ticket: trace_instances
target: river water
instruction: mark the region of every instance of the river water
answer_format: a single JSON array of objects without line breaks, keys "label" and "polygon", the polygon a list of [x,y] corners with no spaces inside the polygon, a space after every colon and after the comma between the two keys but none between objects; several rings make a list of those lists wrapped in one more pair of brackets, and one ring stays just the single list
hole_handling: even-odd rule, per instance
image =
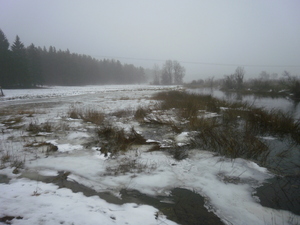
[{"label": "river water", "polygon": [[[280,176],[276,176],[257,189],[255,195],[259,198],[262,205],[267,207],[288,210],[298,215],[300,214],[300,169],[299,165],[300,159],[300,150],[298,145],[291,145],[286,141],[278,139],[272,139],[267,141],[268,146],[272,150],[270,153],[268,163],[271,168],[279,172]],[[261,107],[267,110],[279,109],[284,112],[289,113],[297,120],[300,120],[300,103],[287,98],[258,97],[254,95],[242,95],[235,93],[226,93],[216,89],[204,88],[200,88],[198,89],[187,89],[188,92],[207,95],[233,102],[247,102],[256,107]],[[286,152],[285,157],[279,157],[281,152]]]},{"label": "river water", "polygon": [[200,94],[211,95],[214,97],[228,101],[242,101],[247,102],[257,107],[262,107],[268,110],[277,109],[279,109],[285,112],[290,113],[292,114],[295,119],[300,119],[300,103],[287,98],[279,97],[281,98],[263,97],[258,97],[254,95],[242,95],[237,93],[229,92],[223,92],[217,89],[205,88],[199,88],[197,89],[187,89],[188,92],[196,93]]}]

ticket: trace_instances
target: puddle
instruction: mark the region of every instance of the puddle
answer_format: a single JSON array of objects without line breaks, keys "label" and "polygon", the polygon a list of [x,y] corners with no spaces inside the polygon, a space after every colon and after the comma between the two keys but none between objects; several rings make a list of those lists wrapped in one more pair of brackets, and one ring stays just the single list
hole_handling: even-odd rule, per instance
[{"label": "puddle", "polygon": [[68,172],[60,171],[59,171],[57,176],[44,176],[39,174],[39,173],[32,171],[25,171],[21,176],[21,177],[29,179],[43,182],[47,183],[51,183],[55,184],[59,186],[59,188],[67,188],[71,190],[75,193],[81,192],[86,196],[88,197],[93,196],[98,196],[106,201],[110,203],[117,204],[125,204],[122,200],[108,192],[98,192],[75,181],[73,181],[67,180]]},{"label": "puddle", "polygon": [[121,205],[127,203],[146,204],[155,207],[169,219],[183,225],[221,225],[225,224],[213,213],[208,211],[206,207],[204,206],[205,202],[204,198],[200,195],[187,189],[179,188],[174,188],[171,192],[169,196],[150,196],[143,194],[136,190],[132,190],[124,189],[120,191],[121,199],[108,192],[98,192],[75,181],[67,180],[68,172],[59,171],[57,176],[44,176],[32,171],[27,171],[22,174],[22,177],[47,183],[53,183],[57,185],[61,188],[67,188],[76,193],[81,192],[86,196],[98,196],[108,202]]},{"label": "puddle", "polygon": [[8,184],[10,180],[6,175],[4,175],[0,174],[0,183],[3,183]]},{"label": "puddle", "polygon": [[262,186],[256,189],[257,193],[255,194],[260,200],[260,204],[263,206],[272,208],[277,209],[287,210],[292,212],[295,214],[300,215],[300,176],[290,176],[288,177],[277,177],[270,179]]},{"label": "puddle", "polygon": [[127,202],[134,202],[138,204],[145,204],[150,205],[160,210],[168,219],[180,224],[185,225],[219,225],[223,224],[219,218],[213,213],[208,211],[204,206],[205,202],[204,198],[200,195],[196,193],[186,189],[180,188],[174,188],[169,196],[156,196],[154,197],[143,194],[136,190],[121,190],[121,195],[123,200]]}]

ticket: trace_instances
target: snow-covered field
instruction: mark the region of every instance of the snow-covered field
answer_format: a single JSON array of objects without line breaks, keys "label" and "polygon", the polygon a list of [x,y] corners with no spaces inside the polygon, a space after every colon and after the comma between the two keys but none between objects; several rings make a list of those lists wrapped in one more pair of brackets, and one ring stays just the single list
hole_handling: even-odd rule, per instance
[{"label": "snow-covered field", "polygon": [[[173,137],[166,135],[150,135],[148,130],[131,117],[119,117],[109,114],[123,109],[128,110],[134,110],[141,106],[153,106],[157,103],[150,97],[161,90],[181,89],[176,86],[165,86],[129,85],[123,86],[50,87],[46,89],[18,90],[4,90],[5,96],[0,98],[0,152],[1,160],[0,175],[6,175],[9,179],[8,183],[0,182],[0,218],[11,216],[11,224],[177,224],[168,219],[152,206],[133,203],[128,203],[121,205],[109,203],[97,196],[86,197],[83,193],[75,193],[66,188],[59,188],[55,184],[29,179],[35,174],[42,176],[55,176],[63,170],[66,174],[66,179],[82,184],[99,192],[109,192],[116,196],[121,198],[120,191],[124,189],[133,189],[148,195],[169,195],[171,190],[177,187],[185,188],[201,194],[207,200],[206,207],[213,212],[226,224],[300,224],[300,217],[287,211],[273,209],[261,206],[258,199],[254,195],[254,189],[273,176],[267,169],[260,167],[253,162],[241,159],[231,160],[201,149],[190,150],[187,158],[179,161],[174,159],[171,155],[163,151],[148,151],[151,145],[134,146],[128,152],[113,157],[105,156],[98,151],[99,147],[91,144],[95,137],[95,130],[96,126],[78,119],[71,119],[66,115],[70,107],[91,108],[104,112],[108,121],[116,126],[129,130],[134,127],[136,131],[151,141],[164,143],[173,142],[180,146],[189,141],[189,133],[182,133]],[[41,132],[34,135],[25,129],[31,123],[39,124],[51,123],[55,130],[51,132]],[[40,143],[50,143],[58,147],[57,152],[47,153],[45,146],[41,148]],[[17,172],[12,161],[21,161],[25,162],[24,168],[20,168]],[[135,165],[130,168],[120,165]]]}]

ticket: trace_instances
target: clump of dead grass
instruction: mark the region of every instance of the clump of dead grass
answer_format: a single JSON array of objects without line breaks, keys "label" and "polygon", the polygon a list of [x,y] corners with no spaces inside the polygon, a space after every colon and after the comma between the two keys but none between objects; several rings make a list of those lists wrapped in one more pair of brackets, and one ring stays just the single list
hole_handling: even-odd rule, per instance
[{"label": "clump of dead grass", "polygon": [[0,169],[3,169],[9,167],[14,168],[13,172],[14,174],[18,174],[20,171],[20,169],[23,169],[25,164],[25,157],[22,159],[19,157],[15,155],[8,151],[1,151],[0,154],[1,154],[0,159]]},{"label": "clump of dead grass", "polygon": [[203,148],[231,158],[244,158],[258,160],[263,165],[269,153],[269,149],[267,145],[263,142],[256,136],[239,129],[233,127],[211,126],[211,124],[206,124],[205,127],[201,127],[201,128],[195,137],[195,141],[197,146],[201,146]]},{"label": "clump of dead grass", "polygon": [[32,122],[27,126],[26,131],[30,132],[34,134],[36,134],[40,132],[45,132],[49,133],[53,132],[54,128],[52,124],[49,122],[44,122],[46,123],[37,124],[36,122]]},{"label": "clump of dead grass", "polygon": [[105,118],[104,113],[103,113],[92,108],[80,108],[73,105],[73,106],[70,107],[68,112],[68,116],[73,119],[82,119],[83,121],[92,123],[98,125],[102,124]]},{"label": "clump of dead grass", "polygon": [[112,113],[111,114],[111,115],[119,118],[132,116],[133,114],[133,110],[129,109],[123,109],[116,111]]},{"label": "clump of dead grass", "polygon": [[25,147],[36,148],[45,147],[46,149],[45,153],[46,152],[47,153],[56,152],[58,149],[59,148],[55,145],[51,143],[47,142],[31,142],[33,143],[28,143],[23,146]]},{"label": "clump of dead grass", "polygon": [[156,163],[152,162],[151,163],[145,162],[141,162],[137,159],[125,158],[123,158],[117,166],[109,166],[106,168],[106,172],[105,175],[113,176],[120,175],[120,174],[123,175],[130,173],[136,174],[141,173],[149,173],[155,170],[157,167]]},{"label": "clump of dead grass", "polygon": [[155,100],[159,100],[161,101],[160,108],[163,109],[169,109],[174,108],[181,109],[182,116],[188,118],[197,115],[198,111],[201,110],[206,110],[212,112],[219,112],[221,106],[226,106],[225,101],[220,100],[215,98],[210,95],[201,95],[179,91],[171,91],[167,92],[161,92],[155,95],[154,98]]},{"label": "clump of dead grass", "polygon": [[138,121],[144,121],[144,119],[149,112],[151,111],[149,107],[148,108],[144,107],[138,107],[134,114],[134,118]]},{"label": "clump of dead grass", "polygon": [[133,145],[141,144],[145,144],[146,142],[145,138],[140,134],[132,127],[129,132],[124,132],[126,131],[122,128],[118,128],[111,125],[106,125],[97,129],[96,133],[99,139],[99,142],[101,146],[101,152],[106,155],[109,151],[113,154],[117,154],[119,152],[126,151]]},{"label": "clump of dead grass", "polygon": [[23,117],[21,116],[11,116],[11,117],[2,121],[2,122],[6,127],[8,129],[19,129],[23,127],[24,126],[19,124],[22,122],[23,122]]}]

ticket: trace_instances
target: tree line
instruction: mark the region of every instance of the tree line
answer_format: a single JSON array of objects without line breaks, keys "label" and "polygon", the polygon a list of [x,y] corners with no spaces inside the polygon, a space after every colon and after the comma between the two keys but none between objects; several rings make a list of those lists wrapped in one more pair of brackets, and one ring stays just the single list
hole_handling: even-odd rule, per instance
[{"label": "tree line", "polygon": [[296,100],[300,100],[300,77],[296,75],[293,75],[289,72],[285,70],[280,78],[277,73],[271,74],[265,71],[263,71],[260,73],[258,78],[254,78],[245,80],[245,76],[246,72],[243,67],[237,67],[234,73],[230,75],[224,75],[224,79],[214,79],[214,77],[209,78],[205,80],[200,79],[198,80],[193,80],[189,85],[195,86],[208,87],[212,88],[217,86],[221,90],[226,92],[233,91],[245,93],[268,94],[272,96],[288,96]]},{"label": "tree line", "polygon": [[78,85],[101,84],[127,84],[142,83],[146,81],[145,73],[143,67],[136,67],[131,64],[123,64],[119,61],[106,59],[98,60],[87,55],[72,53],[68,50],[63,51],[51,46],[48,49],[39,47],[32,44],[26,48],[17,35],[11,46],[2,30],[0,28],[0,85],[4,88],[27,88],[36,87],[42,85]]}]

